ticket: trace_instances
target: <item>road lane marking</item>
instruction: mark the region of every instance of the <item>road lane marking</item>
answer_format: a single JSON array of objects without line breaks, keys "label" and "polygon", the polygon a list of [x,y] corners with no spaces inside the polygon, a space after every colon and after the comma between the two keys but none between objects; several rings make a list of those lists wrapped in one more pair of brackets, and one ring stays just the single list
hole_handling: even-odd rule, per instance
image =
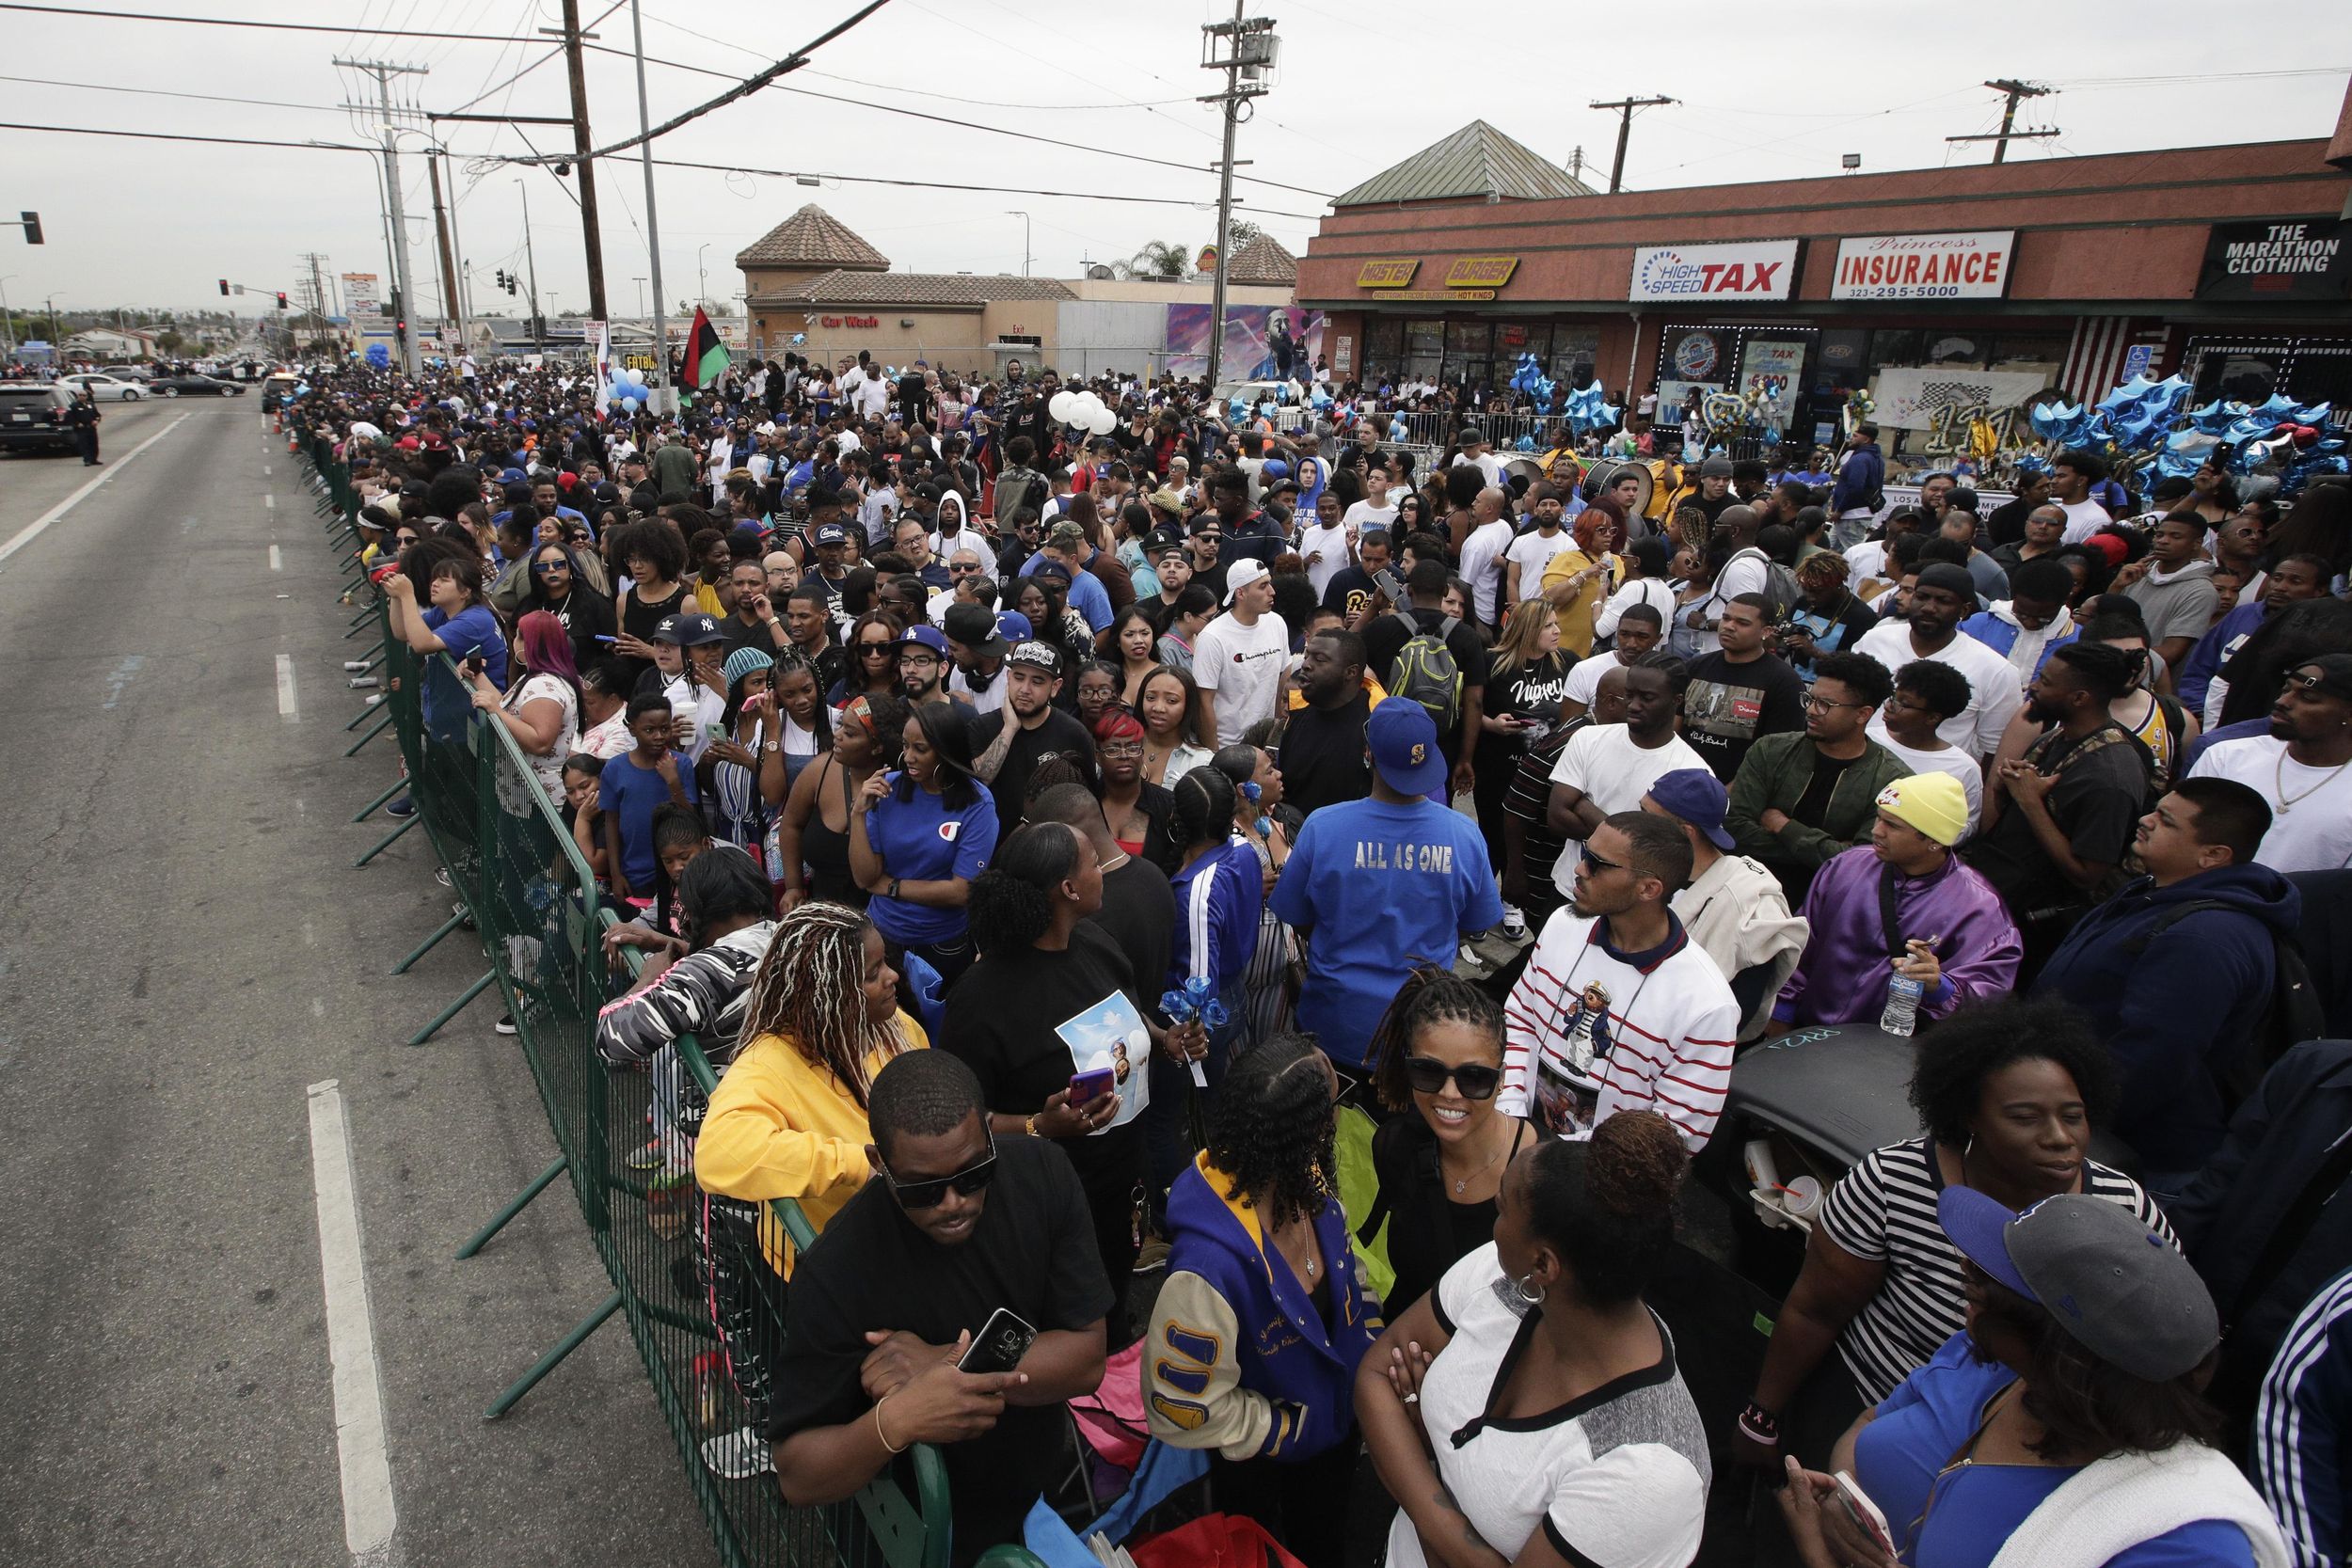
[{"label": "road lane marking", "polygon": [[274,544],[268,546],[268,553],[269,570],[274,571],[282,571],[282,559],[280,546]]},{"label": "road lane marking", "polygon": [[189,418],[192,414],[184,413],[118,460],[104,472],[87,481],[59,503],[0,547],[0,562],[4,562],[72,511],[81,501],[105,483],[120,474],[125,467]]},{"label": "road lane marking", "polygon": [[389,1546],[397,1522],[386,1443],[383,1402],[356,1197],[356,1180],[343,1101],[336,1079],[309,1085],[307,1093],[317,1214],[347,1547],[356,1560],[379,1560]]},{"label": "road lane marking", "polygon": [[265,506],[265,510],[274,510],[275,506],[275,499],[274,495],[265,495],[264,499]]},{"label": "road lane marking", "polygon": [[282,718],[290,721],[298,721],[298,702],[294,667],[291,656],[282,653],[276,656],[278,704]]},{"label": "road lane marking", "polygon": [[109,710],[116,708],[123,691],[144,666],[146,657],[135,654],[125,656],[107,679],[108,694],[103,707]]}]

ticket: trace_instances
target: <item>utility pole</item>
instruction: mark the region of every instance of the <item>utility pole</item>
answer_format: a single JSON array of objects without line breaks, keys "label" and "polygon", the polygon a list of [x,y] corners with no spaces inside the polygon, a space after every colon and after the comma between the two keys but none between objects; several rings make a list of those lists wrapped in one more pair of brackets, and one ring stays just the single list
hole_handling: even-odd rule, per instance
[{"label": "utility pole", "polygon": [[325,333],[326,308],[326,293],[321,271],[321,264],[326,258],[317,253],[306,253],[303,259],[309,265],[312,313],[313,347]]},{"label": "utility pole", "polygon": [[407,240],[397,160],[397,132],[388,84],[393,75],[427,75],[428,67],[367,60],[336,58],[333,63],[374,75],[378,87],[378,108],[382,116],[386,183],[396,286],[402,305],[395,338],[405,373],[412,377],[421,372],[414,334],[405,329],[406,315],[416,306],[409,275]]},{"label": "utility pole", "polygon": [[1609,190],[1611,194],[1617,194],[1622,188],[1622,175],[1629,136],[1630,119],[1635,109],[1672,104],[1679,101],[1664,96],[1646,97],[1591,103],[1589,108],[1617,110],[1621,117],[1613,164]]},{"label": "utility pole", "polygon": [[642,0],[630,0],[641,135],[640,149],[645,197],[645,233],[649,251],[653,309],[653,356],[656,367],[652,396],[656,413],[667,412],[673,404],[668,381],[668,361],[655,184],[651,128],[647,101],[641,9]]},{"label": "utility pole", "polygon": [[1581,144],[1573,148],[1568,164],[1568,170],[1572,178],[1581,181],[1584,166],[1585,156]]},{"label": "utility pole", "polygon": [[[453,312],[460,354],[469,348],[469,293],[461,264],[451,277],[447,288]],[[448,275],[453,259],[462,257],[456,212],[457,188],[453,178],[446,217],[446,231],[441,237],[444,271]],[[437,220],[440,217],[438,165],[446,156],[446,148],[437,146],[429,156],[436,172],[434,187],[437,204]]]},{"label": "utility pole", "polygon": [[1203,69],[1224,71],[1226,79],[1225,90],[1198,101],[1219,105],[1223,125],[1222,155],[1217,166],[1220,174],[1212,315],[1207,343],[1206,384],[1214,389],[1220,372],[1228,296],[1229,247],[1237,131],[1244,119],[1243,107],[1272,89],[1270,77],[1279,51],[1272,19],[1244,18],[1245,0],[1236,0],[1232,21],[1203,24]]},{"label": "utility pole", "polygon": [[583,41],[578,0],[563,0],[563,40],[566,58],[577,158],[578,186],[590,298],[589,316],[598,320],[608,319],[599,221],[592,159],[588,156],[592,148],[584,74]]},{"label": "utility pole", "polygon": [[463,338],[463,316],[460,305],[453,243],[440,179],[439,157],[437,151],[426,153],[433,205],[437,245],[442,287],[442,302],[444,318],[456,324],[461,341]]},{"label": "utility pole", "polygon": [[522,195],[525,242],[533,345],[535,351],[544,353],[544,322],[541,316],[535,272],[535,250],[532,244],[529,214],[527,183],[520,178],[515,182]]},{"label": "utility pole", "polygon": [[2023,100],[2051,95],[2057,89],[2014,79],[1999,79],[1984,83],[1984,87],[2007,96],[2000,128],[1997,133],[1947,136],[1947,142],[1957,143],[1993,140],[1995,144],[1992,164],[1997,166],[2004,163],[2008,144],[2012,140],[2055,138],[2062,133],[2056,128],[2019,132],[2012,129],[2018,104]]}]

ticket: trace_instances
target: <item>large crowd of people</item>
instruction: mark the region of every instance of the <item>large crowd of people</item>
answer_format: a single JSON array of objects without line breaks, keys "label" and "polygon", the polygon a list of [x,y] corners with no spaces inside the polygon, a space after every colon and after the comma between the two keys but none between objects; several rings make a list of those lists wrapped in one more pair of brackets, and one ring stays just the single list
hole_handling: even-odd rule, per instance
[{"label": "large crowd of people", "polygon": [[[959,1564],[1007,1540],[1068,1466],[1066,1405],[1119,1390],[1156,1443],[1207,1451],[1215,1506],[1258,1521],[1302,1564],[1687,1564],[1730,1464],[1779,1482],[1786,1560],[1828,1564],[2323,1564],[2345,1560],[2352,1354],[2346,1048],[2317,1037],[2341,996],[2352,836],[2352,487],[2207,471],[2137,494],[2090,451],[2060,452],[2006,505],[1932,474],[1915,506],[1885,507],[1879,432],[1864,422],[1838,453],[1684,454],[1645,424],[1504,465],[1473,409],[1444,447],[1401,445],[1393,414],[1430,389],[1340,385],[1292,420],[1171,378],[1098,377],[1110,435],[1063,425],[1053,371],[992,379],[791,356],[734,368],[672,415],[603,404],[577,367],[315,368],[281,418],[337,445],[396,637],[435,662],[420,693],[428,735],[502,725],[645,963],[598,1021],[605,1060],[657,1079],[644,1163],[702,1188],[710,1304],[753,1423],[705,1455],[803,1504],[849,1497],[917,1442],[946,1455]],[[1921,1131],[1818,1182],[1804,1257],[1744,1411],[1701,1411],[1653,1300],[1689,1174],[1740,1165],[1725,1100],[1737,1061],[1828,1025],[1877,1031],[1906,1062]],[[691,1032],[722,1074],[706,1107],[664,1048]],[[797,1251],[762,1208],[792,1198],[820,1234]]]}]

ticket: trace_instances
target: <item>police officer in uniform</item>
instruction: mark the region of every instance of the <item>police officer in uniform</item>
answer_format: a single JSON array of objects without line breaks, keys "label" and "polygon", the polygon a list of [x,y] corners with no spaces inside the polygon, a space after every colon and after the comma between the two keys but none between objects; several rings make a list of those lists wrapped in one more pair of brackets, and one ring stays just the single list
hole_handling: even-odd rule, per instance
[{"label": "police officer in uniform", "polygon": [[102,416],[89,390],[84,389],[75,398],[67,416],[67,424],[72,431],[85,466],[100,466],[98,428]]}]

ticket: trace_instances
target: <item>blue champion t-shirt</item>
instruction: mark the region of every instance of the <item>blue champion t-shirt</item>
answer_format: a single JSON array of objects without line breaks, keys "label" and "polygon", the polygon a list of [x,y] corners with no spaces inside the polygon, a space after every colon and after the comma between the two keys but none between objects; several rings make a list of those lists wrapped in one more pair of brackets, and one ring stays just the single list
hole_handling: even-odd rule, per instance
[{"label": "blue champion t-shirt", "polygon": [[[609,758],[600,772],[600,803],[603,811],[617,813],[622,868],[636,898],[651,898],[655,895],[658,861],[653,845],[652,818],[658,808],[671,800],[669,785],[657,769],[639,766],[631,750]],[[694,767],[681,754],[675,761],[686,801],[699,803]]]},{"label": "blue champion t-shirt", "polygon": [[[986,867],[997,843],[999,830],[994,800],[986,788],[975,786],[975,801],[960,810],[949,810],[945,796],[913,786],[910,800],[898,799],[900,773],[892,773],[892,791],[866,815],[868,841],[882,862],[887,876],[904,881],[971,879]],[[965,910],[937,908],[877,894],[868,904],[867,914],[884,939],[901,946],[954,941],[967,928]]]},{"label": "blue champion t-shirt", "polygon": [[1307,976],[1296,1009],[1297,1026],[1314,1033],[1334,1060],[1359,1068],[1378,1021],[1411,964],[1424,960],[1451,968],[1459,939],[1494,927],[1502,917],[1500,895],[1479,827],[1462,814],[1423,800],[1401,805],[1368,799],[1323,807],[1307,817],[1273,895],[1272,908],[1286,924],[1311,931]]},{"label": "blue champion t-shirt", "polygon": [[[461,666],[467,657],[479,652],[485,662],[485,674],[501,692],[507,685],[507,648],[492,610],[477,602],[452,618],[437,607],[427,608],[421,614],[422,624],[440,637],[450,659]],[[434,656],[425,656],[426,676],[421,694],[421,712],[428,728],[437,735],[448,736],[461,731],[472,700]]]}]

